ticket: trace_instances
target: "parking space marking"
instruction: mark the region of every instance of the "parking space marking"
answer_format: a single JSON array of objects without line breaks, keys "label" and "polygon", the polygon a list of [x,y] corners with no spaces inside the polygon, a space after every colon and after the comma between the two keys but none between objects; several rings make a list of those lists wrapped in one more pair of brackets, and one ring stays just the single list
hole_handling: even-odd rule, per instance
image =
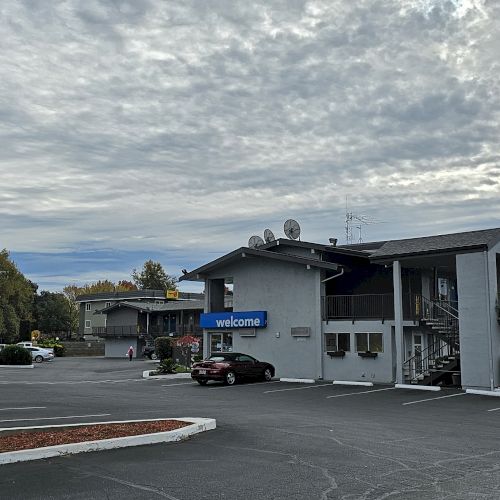
[{"label": "parking space marking", "polygon": [[119,379],[95,380],[67,381],[59,381],[55,382],[43,381],[0,381],[0,385],[11,385],[15,384],[30,385],[67,385],[90,384],[101,384],[133,382],[143,382],[149,380],[140,378],[136,379]]},{"label": "parking space marking", "polygon": [[262,392],[265,394],[280,392],[291,391],[301,390],[312,389],[328,386],[332,387],[331,383],[327,384],[322,384],[309,386],[303,387],[297,387],[291,388],[281,389],[266,391]]},{"label": "parking space marking", "polygon": [[377,389],[368,391],[364,391],[351,393],[337,395],[327,396],[326,399],[333,398],[343,397],[348,396],[364,394],[391,390],[395,390],[397,388],[393,387],[388,387],[390,388]]},{"label": "parking space marking", "polygon": [[488,412],[499,411],[500,411],[500,408],[495,408],[487,410]]},{"label": "parking space marking", "polygon": [[53,420],[79,418],[96,417],[109,416],[112,414],[101,414],[79,415],[66,416],[52,417],[35,418],[19,419],[8,419],[0,420],[0,423],[10,422],[27,421],[51,420]]},{"label": "parking space marking", "polygon": [[217,390],[230,388],[241,387],[249,387],[257,385],[267,384],[267,385],[279,383],[283,383],[280,381],[273,381],[269,382],[259,382],[248,384],[244,384],[226,385],[222,385],[208,388],[211,390]]},{"label": "parking space marking", "polygon": [[403,403],[402,402],[403,407],[405,405],[409,405],[431,401],[448,398],[457,396],[461,396],[466,395],[465,391],[464,393],[460,393],[442,396],[437,397],[433,398],[429,398],[420,400]]},{"label": "parking space marking", "polygon": [[198,385],[197,383],[189,382],[184,382],[184,383],[166,384],[162,384],[161,387],[169,387],[176,386],[193,385]]},{"label": "parking space marking", "polygon": [[48,407],[42,406],[34,406],[32,407],[20,407],[4,408],[0,408],[0,411],[18,410],[22,410],[41,409],[45,409]]}]

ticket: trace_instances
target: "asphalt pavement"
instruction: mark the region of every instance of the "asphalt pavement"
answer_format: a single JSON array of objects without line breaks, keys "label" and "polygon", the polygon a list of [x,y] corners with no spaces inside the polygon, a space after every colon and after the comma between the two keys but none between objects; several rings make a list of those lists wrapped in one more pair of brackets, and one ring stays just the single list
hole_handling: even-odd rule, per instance
[{"label": "asphalt pavement", "polygon": [[457,390],[430,392],[394,389],[390,386],[359,387],[335,386],[325,382],[309,385],[279,382],[243,384],[230,387],[215,383],[202,387],[187,380],[146,380],[141,378],[143,370],[152,365],[142,360],[87,358],[57,358],[54,362],[38,365],[32,370],[0,370],[0,427],[8,427],[162,417],[208,417],[217,419],[217,430],[197,435],[188,441],[98,452],[0,466],[0,499],[146,499],[165,498],[173,500],[264,499],[268,500],[389,499],[500,499],[500,398],[467,395]]}]

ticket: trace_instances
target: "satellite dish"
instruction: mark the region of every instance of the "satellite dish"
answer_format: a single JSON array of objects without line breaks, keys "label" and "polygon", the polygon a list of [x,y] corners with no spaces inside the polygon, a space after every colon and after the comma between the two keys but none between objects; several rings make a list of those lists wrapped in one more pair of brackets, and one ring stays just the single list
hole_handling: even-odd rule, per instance
[{"label": "satellite dish", "polygon": [[248,242],[248,247],[251,248],[256,248],[262,245],[264,245],[264,240],[259,236],[257,236],[253,235],[255,236],[251,236]]},{"label": "satellite dish", "polygon": [[274,241],[275,241],[275,237],[273,233],[270,229],[265,229],[264,234],[264,239],[266,243],[270,243]]},{"label": "satellite dish", "polygon": [[286,236],[290,239],[296,240],[300,238],[300,227],[297,221],[296,221],[292,219],[288,219],[284,224],[284,231]]}]

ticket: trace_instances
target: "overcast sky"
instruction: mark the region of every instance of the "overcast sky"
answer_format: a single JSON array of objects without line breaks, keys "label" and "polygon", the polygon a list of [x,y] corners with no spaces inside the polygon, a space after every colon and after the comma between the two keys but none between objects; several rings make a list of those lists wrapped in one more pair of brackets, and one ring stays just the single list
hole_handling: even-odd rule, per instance
[{"label": "overcast sky", "polygon": [[149,258],[160,261],[170,274],[179,275],[182,268],[192,269],[247,243],[249,237],[271,227],[277,237],[283,235],[283,222],[290,217],[300,221],[303,240],[327,243],[332,235],[344,242],[345,203],[348,196],[349,210],[381,222],[363,228],[364,241],[427,235],[500,226],[499,133],[500,107],[500,2],[496,0],[286,0],[282,1],[192,0],[1,0],[0,11],[0,247],[8,248],[21,271],[45,289],[60,289],[67,283],[130,278],[130,272]]}]

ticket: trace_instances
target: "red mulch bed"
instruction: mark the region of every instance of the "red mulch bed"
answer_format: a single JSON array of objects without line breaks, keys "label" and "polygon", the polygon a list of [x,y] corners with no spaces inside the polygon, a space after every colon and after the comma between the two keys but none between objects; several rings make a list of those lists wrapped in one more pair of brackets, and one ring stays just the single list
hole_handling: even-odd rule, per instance
[{"label": "red mulch bed", "polygon": [[190,425],[190,422],[171,420],[127,423],[120,423],[93,425],[84,425],[76,427],[56,428],[45,430],[20,431],[13,434],[6,434],[7,431],[0,433],[0,453],[5,452],[16,451],[71,443],[75,443],[146,434],[156,433],[174,430]]}]

